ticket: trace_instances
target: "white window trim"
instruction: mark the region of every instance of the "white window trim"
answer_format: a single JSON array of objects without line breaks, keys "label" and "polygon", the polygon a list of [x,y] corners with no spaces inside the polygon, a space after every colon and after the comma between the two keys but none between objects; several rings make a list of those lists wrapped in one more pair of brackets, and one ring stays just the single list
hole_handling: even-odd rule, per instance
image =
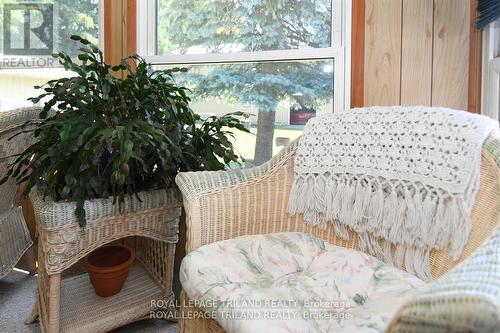
[{"label": "white window trim", "polygon": [[483,32],[483,50],[482,79],[482,104],[481,109],[483,114],[500,121],[500,20],[497,20],[486,27]]},{"label": "white window trim", "polygon": [[98,24],[99,32],[98,31],[99,37],[99,43],[98,48],[99,46],[100,50],[104,50],[105,30],[105,21],[104,4],[104,0],[99,0],[98,8],[99,14],[99,20]]},{"label": "white window trim", "polygon": [[147,62],[154,64],[182,65],[224,63],[236,63],[262,61],[311,60],[334,59],[334,70],[333,74],[334,84],[334,111],[336,112],[350,108],[350,91],[351,39],[351,19],[352,5],[350,0],[332,0],[332,47],[319,49],[307,48],[292,50],[263,51],[255,52],[231,53],[172,55],[155,55],[156,39],[156,0],[142,0],[137,9],[137,46],[138,54],[145,58]]}]

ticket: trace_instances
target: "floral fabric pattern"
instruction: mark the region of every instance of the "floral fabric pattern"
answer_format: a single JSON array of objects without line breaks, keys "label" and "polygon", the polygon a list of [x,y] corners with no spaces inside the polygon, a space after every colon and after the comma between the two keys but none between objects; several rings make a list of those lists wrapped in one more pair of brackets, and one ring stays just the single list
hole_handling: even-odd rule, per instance
[{"label": "floral fabric pattern", "polygon": [[188,254],[181,265],[181,283],[189,298],[214,319],[229,333],[272,332],[322,333],[337,332],[383,332],[400,306],[427,286],[424,282],[412,275],[386,264],[371,256],[357,251],[332,245],[312,236],[302,233],[278,233],[274,234],[241,237],[204,246]]}]

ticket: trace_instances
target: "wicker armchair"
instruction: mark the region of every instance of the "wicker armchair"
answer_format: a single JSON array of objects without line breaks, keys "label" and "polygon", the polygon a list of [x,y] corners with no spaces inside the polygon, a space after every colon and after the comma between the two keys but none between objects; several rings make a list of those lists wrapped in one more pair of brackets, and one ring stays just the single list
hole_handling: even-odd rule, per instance
[{"label": "wicker armchair", "polygon": [[[240,236],[290,231],[306,232],[333,244],[359,250],[358,239],[351,230],[348,242],[339,238],[331,226],[325,229],[306,225],[301,216],[290,217],[287,213],[287,202],[294,175],[293,170],[294,155],[298,145],[295,141],[270,161],[263,165],[252,169],[214,172],[180,173],[176,181],[183,194],[187,220],[187,238],[186,251],[190,252],[203,245]],[[499,224],[500,210],[500,141],[489,137],[484,146],[482,156],[480,187],[472,213],[473,225],[468,242],[459,261],[453,261],[448,251],[434,251],[431,255],[431,270],[434,280],[446,274],[460,262],[468,257],[489,238],[493,235]],[[191,306],[183,292],[183,319],[181,323],[181,332],[225,332],[216,321],[198,316],[189,317],[188,311],[202,311]],[[460,296],[461,301],[474,298],[476,293],[485,292],[485,288],[469,288],[470,284],[474,287],[477,276],[465,270],[459,278],[470,280],[468,285],[453,283],[453,278],[449,284]],[[477,259],[474,268],[486,273],[483,283],[489,286],[494,298],[496,290],[500,290],[500,280],[492,277],[500,274],[498,266],[477,267]],[[391,326],[394,331],[410,331],[395,318]],[[458,307],[449,306],[444,309],[452,314]],[[498,258],[500,250],[497,246],[494,250]],[[500,311],[500,303],[496,310],[497,316]],[[437,304],[443,304],[438,297]],[[489,265],[486,260],[482,265]]]},{"label": "wicker armchair", "polygon": [[[22,256],[32,245],[32,241],[24,219],[21,207],[15,207],[14,202],[18,187],[14,179],[10,179],[0,187],[0,279],[10,272]],[[31,135],[23,133],[9,140],[13,136],[20,132],[22,126],[26,121],[38,119],[41,108],[24,108],[6,112],[0,113],[0,179],[6,174],[7,165],[13,161],[12,156],[21,152],[31,144]],[[34,262],[29,266],[35,267]],[[31,255],[33,261],[35,256]]]}]

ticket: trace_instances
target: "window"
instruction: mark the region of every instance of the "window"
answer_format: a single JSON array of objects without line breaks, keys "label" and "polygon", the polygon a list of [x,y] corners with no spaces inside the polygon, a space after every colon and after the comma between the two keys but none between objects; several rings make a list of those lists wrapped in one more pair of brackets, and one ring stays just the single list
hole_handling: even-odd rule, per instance
[{"label": "window", "polygon": [[483,35],[483,73],[482,92],[483,96],[482,107],[482,113],[496,120],[500,120],[500,20],[496,20],[484,28]]},{"label": "window", "polygon": [[51,79],[68,75],[50,55],[54,52],[64,51],[72,55],[76,55],[76,43],[70,41],[69,37],[74,34],[79,35],[98,45],[101,39],[100,18],[100,0],[36,0],[32,1],[20,0],[0,0],[0,112],[18,107],[31,105],[27,98],[40,94],[32,87],[46,82]]},{"label": "window", "polygon": [[251,127],[252,135],[236,134],[236,147],[248,161],[248,165],[257,165],[263,163],[290,141],[299,136],[305,122],[316,114],[341,110],[348,107],[348,78],[350,1],[336,0],[276,0],[272,1],[220,0],[146,0],[138,8],[138,52],[156,67],[180,66],[189,68],[188,72],[177,77],[178,81],[192,89],[193,109],[204,117],[213,114],[219,115],[235,111],[246,111],[252,114],[245,122]]}]

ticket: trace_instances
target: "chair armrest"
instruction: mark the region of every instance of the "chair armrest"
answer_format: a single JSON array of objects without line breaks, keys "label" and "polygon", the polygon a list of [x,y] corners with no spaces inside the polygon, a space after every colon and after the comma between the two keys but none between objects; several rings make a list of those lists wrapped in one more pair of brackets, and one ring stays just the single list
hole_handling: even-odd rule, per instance
[{"label": "chair armrest", "polygon": [[296,151],[299,139],[296,139],[270,160],[260,166],[246,169],[235,169],[220,171],[208,171],[186,172],[181,172],[176,178],[176,183],[181,191],[185,199],[191,199],[195,196],[211,191],[216,191],[233,186],[241,185],[262,176],[283,165]]},{"label": "chair armrest", "polygon": [[176,182],[183,196],[186,213],[187,239],[186,250],[190,252],[200,246],[222,240],[233,238],[241,235],[274,232],[282,219],[287,218],[286,207],[288,200],[288,195],[293,177],[293,158],[297,145],[298,139],[284,149],[276,156],[262,166],[246,169],[225,171],[199,172],[190,172],[180,173],[176,178]]},{"label": "chair armrest", "polygon": [[500,327],[500,229],[497,229],[494,235],[472,255],[447,274],[429,286],[429,289],[404,305],[393,320],[387,331],[391,333],[402,332],[497,332]]}]

